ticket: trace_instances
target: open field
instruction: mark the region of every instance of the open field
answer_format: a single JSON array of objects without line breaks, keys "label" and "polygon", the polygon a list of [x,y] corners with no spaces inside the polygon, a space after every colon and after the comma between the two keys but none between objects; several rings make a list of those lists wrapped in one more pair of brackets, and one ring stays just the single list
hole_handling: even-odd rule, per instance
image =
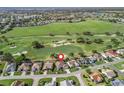
[{"label": "open field", "polygon": [[106,22],[100,21],[88,20],[83,22],[77,23],[54,23],[42,26],[28,27],[19,27],[15,28],[11,31],[5,34],[8,37],[17,37],[32,36],[44,36],[50,34],[48,33],[52,33],[56,35],[65,35],[67,31],[68,32],[69,32],[73,34],[79,32],[77,33],[81,33],[85,31],[89,31],[99,33],[103,33],[108,31],[111,32],[121,31],[122,32],[124,31],[124,27],[123,24],[118,24]]},{"label": "open field", "polygon": [[[124,27],[123,24],[118,24],[106,22],[94,20],[88,20],[83,22],[77,23],[54,23],[42,26],[26,27],[17,27],[10,31],[4,34],[3,35],[7,37],[9,41],[10,42],[14,42],[16,47],[17,48],[11,48],[9,47],[11,46],[6,43],[4,43],[0,44],[0,50],[2,50],[6,52],[9,52],[13,54],[20,53],[24,51],[28,51],[27,52],[26,56],[34,60],[41,60],[48,59],[52,53],[58,53],[61,51],[66,55],[70,55],[68,54],[72,52],[76,55],[80,52],[85,52],[86,55],[88,55],[92,53],[92,50],[96,49],[97,51],[101,52],[107,48],[105,47],[109,44],[113,44],[110,42],[111,38],[116,38],[120,39],[120,37],[117,37],[107,36],[103,33],[108,31],[110,32],[114,32],[118,31],[122,32],[124,31]],[[104,43],[102,44],[98,44],[94,43],[90,44],[85,44],[73,43],[69,45],[64,45],[56,47],[51,47],[51,44],[53,44],[53,41],[58,41],[70,39],[77,41],[75,40],[79,37],[88,38],[92,40],[93,39],[95,39],[100,38],[104,40]],[[32,48],[32,42],[35,41],[39,41],[39,42],[44,44],[45,46],[45,48],[37,49]],[[93,36],[87,36],[83,35],[84,30],[85,31],[89,31],[97,33]],[[117,47],[123,47],[124,45],[124,43],[122,43]],[[49,36],[49,33],[51,33],[55,35],[56,36]],[[67,35],[66,33],[68,32],[72,34],[71,35]],[[79,33],[79,35],[77,35],[74,33]]]}]

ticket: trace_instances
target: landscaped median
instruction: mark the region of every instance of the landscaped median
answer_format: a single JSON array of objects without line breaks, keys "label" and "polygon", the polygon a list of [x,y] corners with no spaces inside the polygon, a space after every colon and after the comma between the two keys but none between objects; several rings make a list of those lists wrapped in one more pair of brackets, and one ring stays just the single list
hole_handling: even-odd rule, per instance
[{"label": "landscaped median", "polygon": [[5,62],[0,62],[0,76],[2,74],[4,66],[5,66]]},{"label": "landscaped median", "polygon": [[62,83],[60,82],[65,81],[71,81],[69,80],[73,81],[71,83],[72,86],[80,86],[79,80],[76,78],[78,77],[72,76],[68,77],[62,77],[56,78],[56,82],[57,86],[64,86],[60,84]]},{"label": "landscaped median", "polygon": [[32,86],[33,82],[33,80],[31,79],[7,79],[3,80],[0,80],[0,86],[23,86],[21,85],[26,86]]},{"label": "landscaped median", "polygon": [[118,69],[120,70],[124,70],[124,62],[122,62],[112,65],[114,66]]}]

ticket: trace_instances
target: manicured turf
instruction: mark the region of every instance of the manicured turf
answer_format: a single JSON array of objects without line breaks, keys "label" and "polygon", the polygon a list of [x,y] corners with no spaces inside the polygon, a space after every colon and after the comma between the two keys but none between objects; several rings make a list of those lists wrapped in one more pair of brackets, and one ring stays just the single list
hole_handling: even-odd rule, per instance
[{"label": "manicured turf", "polygon": [[120,70],[124,69],[124,62],[121,62],[119,63],[113,65]]},{"label": "manicured turf", "polygon": [[39,80],[39,84],[37,85],[42,86],[51,82],[52,80],[52,78],[43,78]]},{"label": "manicured turf", "polygon": [[4,68],[5,64],[5,62],[0,62],[0,69],[2,70]]},{"label": "manicured turf", "polygon": [[62,77],[56,78],[56,82],[57,82],[59,86],[60,84],[60,82],[66,80],[71,80],[75,81],[76,85],[75,83],[75,86],[80,86],[79,79],[78,81],[77,77],[73,76],[68,76],[70,77]]},{"label": "manicured turf", "polygon": [[99,33],[108,32],[106,31],[112,32],[119,31],[123,32],[124,31],[124,27],[123,24],[116,24],[107,22],[92,20],[88,20],[83,22],[77,23],[54,23],[42,26],[28,27],[17,27],[12,30],[14,31],[11,31],[5,34],[8,37],[15,37],[30,36],[37,36],[48,35],[50,33],[57,35],[67,34],[66,33],[66,32],[75,33],[81,33],[85,31],[90,31]]},{"label": "manicured turf", "polygon": [[[10,86],[12,83],[13,81],[14,83],[15,79],[7,79],[5,80],[0,80],[0,85],[6,86]],[[16,79],[19,80],[23,81],[29,86],[31,86],[33,82],[33,80],[31,79]]]},{"label": "manicured turf", "polygon": [[[86,55],[89,55],[93,52],[91,51],[95,49],[99,52],[103,52],[103,50],[105,50],[107,45],[112,43],[110,42],[113,37],[107,36],[102,32],[106,32],[107,31],[112,32],[119,31],[123,32],[124,31],[124,27],[122,24],[118,24],[106,22],[94,20],[88,20],[83,22],[77,23],[54,23],[42,26],[26,27],[17,27],[15,28],[11,31],[4,34],[7,38],[8,37],[9,42],[15,42],[16,48],[10,48],[10,46],[6,43],[2,43],[0,46],[0,50],[2,50],[6,52],[11,52],[9,53],[15,54],[19,52],[28,51],[27,56],[28,57],[35,60],[44,60],[49,58],[51,53],[58,53],[61,51],[66,55],[67,55],[71,52],[72,52],[76,55],[80,52],[84,51]],[[96,38],[100,38],[104,40],[104,43],[102,44],[98,44],[94,43],[90,44],[82,44],[74,43],[70,45],[61,46],[53,48],[51,48],[51,45],[54,43],[51,41],[57,41],[70,39],[75,40],[79,37],[88,38],[89,38],[92,40]],[[32,42],[34,41],[38,41],[45,44],[45,48],[40,49],[36,49],[32,48]],[[100,35],[95,34],[94,36],[86,36],[82,35],[82,33],[82,32],[86,31],[92,31],[98,33],[103,33]],[[49,36],[49,33],[55,34],[55,37]],[[119,45],[119,47],[123,47],[124,46],[124,42]],[[67,33],[65,32],[70,32],[71,34],[70,36],[65,34]],[[81,33],[81,34],[79,35],[74,34],[77,33]],[[117,38],[120,39],[117,36],[113,38]]]}]

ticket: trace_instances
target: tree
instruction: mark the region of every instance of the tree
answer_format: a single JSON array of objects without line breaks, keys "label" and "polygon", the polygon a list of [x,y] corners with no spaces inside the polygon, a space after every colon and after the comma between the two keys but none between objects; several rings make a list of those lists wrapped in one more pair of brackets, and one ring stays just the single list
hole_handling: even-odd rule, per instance
[{"label": "tree", "polygon": [[8,37],[3,36],[1,37],[5,42],[9,42],[7,38]]},{"label": "tree", "polygon": [[71,35],[70,32],[66,32],[67,35]]},{"label": "tree", "polygon": [[44,45],[41,44],[37,41],[33,41],[32,44],[33,48],[38,48],[36,49],[43,48],[44,48]]},{"label": "tree", "polygon": [[98,51],[96,50],[92,50],[92,53],[98,53]]},{"label": "tree", "polygon": [[19,63],[27,58],[26,57],[24,54],[20,54],[22,55],[20,56],[15,59],[17,63]]},{"label": "tree", "polygon": [[98,44],[100,44],[104,42],[102,39],[98,38],[99,39],[95,39],[94,42]]},{"label": "tree", "polygon": [[117,31],[115,34],[118,36],[123,36],[123,33]]},{"label": "tree", "polygon": [[70,55],[68,56],[74,57],[74,53],[72,52],[68,54]]},{"label": "tree", "polygon": [[108,36],[113,34],[110,32],[105,32],[105,34]]},{"label": "tree", "polygon": [[114,45],[116,47],[118,47],[120,43],[118,39],[114,38],[112,38],[111,41]]},{"label": "tree", "polygon": [[78,55],[79,53],[80,57],[84,57],[87,56],[83,53],[85,52],[79,52]]},{"label": "tree", "polygon": [[108,45],[107,44],[106,49],[112,49],[112,45]]},{"label": "tree", "polygon": [[0,55],[3,55],[4,52],[2,51],[0,51]]},{"label": "tree", "polygon": [[93,33],[88,31],[82,33],[85,35],[92,36],[93,36]]},{"label": "tree", "polygon": [[49,32],[49,36],[56,36],[54,34],[50,33]]},{"label": "tree", "polygon": [[89,75],[90,74],[92,73],[91,70],[91,69],[86,69],[86,71]]},{"label": "tree", "polygon": [[4,60],[8,62],[14,62],[15,59],[14,58],[11,53],[5,53],[3,57],[3,61]]},{"label": "tree", "polygon": [[84,38],[80,37],[79,38],[78,37],[76,41],[78,42],[76,43],[85,43],[85,42]]}]

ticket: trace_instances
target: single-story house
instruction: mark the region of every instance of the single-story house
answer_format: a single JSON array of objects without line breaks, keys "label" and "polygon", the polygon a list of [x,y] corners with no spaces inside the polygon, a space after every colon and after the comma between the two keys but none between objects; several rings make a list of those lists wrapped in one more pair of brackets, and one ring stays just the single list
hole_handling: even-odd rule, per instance
[{"label": "single-story house", "polygon": [[118,55],[117,51],[115,50],[109,50],[105,52],[106,55],[110,57],[117,57]]},{"label": "single-story house", "polygon": [[59,62],[59,61],[55,63],[57,70],[63,69],[64,63],[63,62]]},{"label": "single-story house", "polygon": [[89,75],[91,79],[91,80],[95,82],[95,83],[99,83],[103,81],[103,79],[100,73],[98,72],[93,72]]},{"label": "single-story house", "polygon": [[124,52],[124,49],[118,49],[117,52],[118,54],[122,54],[123,56]]},{"label": "single-story house", "polygon": [[113,70],[107,69],[103,69],[102,72],[105,76],[109,79],[115,78],[117,76],[115,72]]},{"label": "single-story house", "polygon": [[32,65],[32,63],[23,63],[19,66],[18,71],[27,71],[25,72],[29,71]]},{"label": "single-story house", "polygon": [[53,67],[53,63],[48,61],[45,63],[44,62],[43,69],[44,70],[51,70]]},{"label": "single-story house", "polygon": [[42,66],[42,62],[34,62],[32,66],[32,70],[33,72],[38,71],[40,71]]},{"label": "single-story house", "polygon": [[74,66],[78,67],[80,65],[75,61],[77,60],[70,60],[72,61],[68,61],[67,63],[69,67],[74,67]]},{"label": "single-story house", "polygon": [[110,83],[112,83],[112,86],[124,86],[124,80],[121,80],[118,79],[114,80]]},{"label": "single-story house", "polygon": [[6,72],[14,72],[16,68],[16,64],[14,63],[9,63],[6,68]]},{"label": "single-story house", "polygon": [[91,56],[96,59],[93,60],[101,61],[99,60],[103,60],[103,56],[99,53],[95,53]]}]

